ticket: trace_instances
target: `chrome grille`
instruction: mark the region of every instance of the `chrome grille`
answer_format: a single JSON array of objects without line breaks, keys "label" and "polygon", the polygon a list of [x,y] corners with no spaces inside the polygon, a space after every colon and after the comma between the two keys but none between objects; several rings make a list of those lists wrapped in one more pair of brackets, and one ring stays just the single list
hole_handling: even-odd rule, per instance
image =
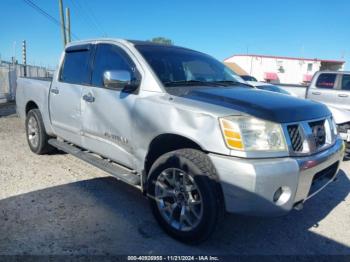
[{"label": "chrome grille", "polygon": [[298,124],[295,124],[287,126],[288,133],[290,138],[292,147],[295,152],[301,152],[303,149],[303,142],[301,134],[299,129],[299,125]]},{"label": "chrome grille", "polygon": [[316,148],[322,147],[326,142],[326,135],[325,124],[325,120],[319,120],[321,121],[309,122],[309,125],[312,131],[312,134]]},{"label": "chrome grille", "polygon": [[331,117],[320,119],[309,121],[304,121],[292,123],[288,123],[284,125],[284,132],[287,137],[287,141],[290,153],[293,155],[306,155],[321,151],[325,149],[334,144],[335,140],[337,136],[334,129],[335,127]]}]

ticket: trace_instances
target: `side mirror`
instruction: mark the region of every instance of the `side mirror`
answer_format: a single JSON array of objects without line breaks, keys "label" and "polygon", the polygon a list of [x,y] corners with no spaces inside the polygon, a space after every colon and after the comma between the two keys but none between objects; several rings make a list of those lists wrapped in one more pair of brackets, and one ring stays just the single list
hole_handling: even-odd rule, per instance
[{"label": "side mirror", "polygon": [[103,83],[104,87],[110,88],[121,89],[126,92],[131,92],[135,91],[138,87],[138,81],[136,80],[132,80],[130,72],[125,70],[113,70],[109,71],[105,71],[103,75]]}]

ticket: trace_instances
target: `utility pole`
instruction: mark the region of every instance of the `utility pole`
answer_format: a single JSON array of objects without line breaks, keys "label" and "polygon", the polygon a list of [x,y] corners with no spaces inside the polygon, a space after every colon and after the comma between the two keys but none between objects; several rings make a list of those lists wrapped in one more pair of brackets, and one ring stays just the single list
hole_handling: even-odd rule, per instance
[{"label": "utility pole", "polygon": [[63,9],[63,5],[62,0],[58,0],[59,2],[59,7],[60,17],[61,27],[63,42],[63,46],[65,47],[67,43],[66,36],[65,23]]},{"label": "utility pole", "polygon": [[66,39],[67,43],[71,42],[71,30],[70,26],[71,28],[70,23],[70,10],[67,6],[66,11]]},{"label": "utility pole", "polygon": [[24,68],[24,72],[23,73],[25,78],[27,75],[27,63],[26,48],[26,40],[23,40],[22,45],[22,56]]}]

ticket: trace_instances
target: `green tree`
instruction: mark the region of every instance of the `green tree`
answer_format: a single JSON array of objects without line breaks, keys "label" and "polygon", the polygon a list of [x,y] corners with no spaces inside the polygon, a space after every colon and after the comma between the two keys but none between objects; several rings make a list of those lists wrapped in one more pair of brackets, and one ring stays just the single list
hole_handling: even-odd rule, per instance
[{"label": "green tree", "polygon": [[156,37],[154,38],[153,38],[149,41],[156,43],[164,44],[168,45],[172,45],[173,43],[174,42],[170,39],[163,37]]}]

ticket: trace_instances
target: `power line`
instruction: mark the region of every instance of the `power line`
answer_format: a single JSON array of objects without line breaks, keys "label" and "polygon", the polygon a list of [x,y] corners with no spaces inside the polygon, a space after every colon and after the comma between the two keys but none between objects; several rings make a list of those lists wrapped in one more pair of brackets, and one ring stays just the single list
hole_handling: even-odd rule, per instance
[{"label": "power line", "polygon": [[[39,13],[46,17],[48,19],[55,24],[60,27],[62,26],[60,22],[54,17],[41,8],[30,0],[23,0],[24,2],[35,10]],[[75,39],[79,40],[79,37],[75,34],[72,31],[71,33],[72,35]],[[66,28],[64,24],[63,26],[66,31]]]},{"label": "power line", "polygon": [[83,16],[86,21],[96,29],[96,31],[100,31],[99,32],[102,36],[107,35],[101,27],[98,22],[96,17],[93,13],[91,9],[90,10],[85,1],[85,5],[81,4],[78,0],[70,0],[70,1],[75,7],[78,14],[78,11],[82,11],[79,13],[84,13],[85,15]]},{"label": "power line", "polygon": [[[77,9],[79,9],[75,2],[76,1],[70,0],[71,4],[75,7],[70,9],[72,9],[72,13],[74,13],[76,18],[77,16],[81,22],[84,23],[84,22],[78,11],[80,11]],[[84,16],[84,20],[88,22],[89,22],[85,17]]]},{"label": "power line", "polygon": [[95,23],[100,30],[104,35],[105,36],[107,36],[106,30],[105,32],[101,26],[101,24],[95,15],[93,11],[89,6],[88,1],[85,2],[86,8],[90,13],[92,15],[90,16],[94,19],[92,20],[96,22]]},{"label": "power line", "polygon": [[[75,13],[76,17],[80,17],[78,18],[83,22],[84,22],[83,20],[92,26],[94,26],[94,24],[89,20],[87,16],[82,15],[80,16],[83,10],[85,12],[80,5],[78,6],[79,3],[75,2],[77,1],[71,0],[69,1],[73,4],[75,11]],[[83,18],[83,19],[80,18],[84,17]]]}]

